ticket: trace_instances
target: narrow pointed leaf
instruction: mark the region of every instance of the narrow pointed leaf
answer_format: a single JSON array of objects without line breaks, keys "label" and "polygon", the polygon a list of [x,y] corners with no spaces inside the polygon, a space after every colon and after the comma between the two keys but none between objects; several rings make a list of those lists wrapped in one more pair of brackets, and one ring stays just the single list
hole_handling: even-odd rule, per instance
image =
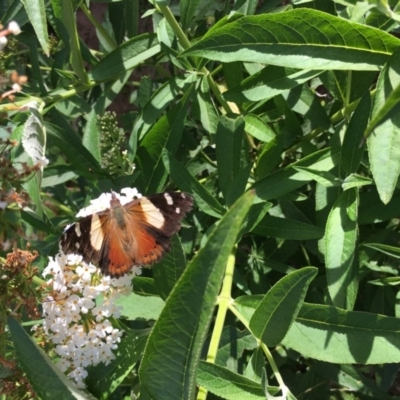
[{"label": "narrow pointed leaf", "polygon": [[363,137],[368,121],[370,113],[371,103],[369,91],[361,100],[351,118],[344,137],[341,153],[341,165],[348,175],[349,174],[357,172],[359,166],[364,152],[365,144],[363,143]]},{"label": "narrow pointed leaf", "polygon": [[145,61],[160,52],[160,46],[156,36],[154,33],[147,33],[131,39],[125,42],[101,60],[90,72],[89,77],[97,81],[107,80],[118,76],[123,73],[132,69],[139,64]]},{"label": "narrow pointed leaf", "polygon": [[371,313],[352,311],[346,311],[332,306],[309,304],[303,304],[295,321],[292,325],[284,339],[283,344],[297,351],[303,356],[338,364],[351,364],[355,363],[366,364],[396,363],[400,362],[400,319]]},{"label": "narrow pointed leaf", "polygon": [[358,267],[354,262],[356,254],[356,247],[358,236],[357,214],[358,212],[358,188],[353,188],[342,193],[335,203],[328,217],[324,239],[325,247],[325,257],[328,288],[331,299],[334,305],[341,308],[349,307],[348,300],[349,293],[354,289],[354,285],[358,284],[356,279]]},{"label": "narrow pointed leaf", "polygon": [[268,65],[264,69],[244,80],[240,85],[233,88],[224,93],[224,98],[229,101],[240,102],[267,100],[275,96],[287,91],[312,79],[321,74],[321,71],[309,70],[286,70],[283,68],[272,65]]},{"label": "narrow pointed leaf", "polygon": [[304,8],[299,8],[287,12],[273,13],[254,16],[248,16],[214,30],[182,54],[186,56],[199,56],[223,62],[249,61],[295,68],[300,66],[304,69],[324,69],[377,70],[384,64],[395,49],[400,46],[400,41],[386,32],[350,21],[315,10]]},{"label": "narrow pointed leaf", "polygon": [[45,7],[45,0],[21,0],[25,8],[27,14],[34,30],[41,46],[45,54],[49,55],[50,51],[49,46],[49,40],[47,27]]},{"label": "narrow pointed leaf", "polygon": [[252,231],[260,235],[265,236],[297,240],[306,240],[322,238],[324,233],[322,228],[302,222],[294,220],[283,218],[267,215],[254,227]]},{"label": "narrow pointed leaf", "polygon": [[206,78],[203,78],[200,83],[200,87],[197,93],[197,102],[199,109],[199,117],[202,125],[205,130],[211,134],[215,134],[217,127],[218,121],[218,117],[213,101],[211,97],[210,89]]},{"label": "narrow pointed leaf", "polygon": [[50,400],[56,398],[60,400],[81,399],[81,400],[88,399],[94,400],[96,398],[88,393],[83,392],[62,373],[59,368],[55,366],[48,356],[43,352],[26,332],[22,326],[13,318],[9,317],[7,321],[13,343],[18,355],[18,359],[21,365],[37,395],[44,400]]},{"label": "narrow pointed leaf", "polygon": [[140,379],[143,387],[153,399],[177,398],[190,400],[194,398],[196,385],[196,370],[199,364],[200,352],[204,343],[222,281],[226,264],[235,242],[242,223],[253,201],[254,193],[249,191],[235,203],[211,234],[206,244],[199,252],[189,265],[172,291],[161,314],[150,335],[139,372]]},{"label": "narrow pointed leaf", "polygon": [[222,115],[218,124],[216,136],[216,156],[217,160],[219,184],[226,198],[230,186],[239,172],[240,168],[240,155],[241,151],[245,125],[243,117],[231,118]]},{"label": "narrow pointed leaf", "polygon": [[337,162],[339,153],[339,148],[328,148],[316,152],[283,169],[277,171],[257,181],[253,186],[256,190],[257,196],[265,200],[276,198],[292,191],[310,181],[309,175],[295,170],[294,166],[298,166],[309,167],[316,170],[330,171]]},{"label": "narrow pointed leaf", "polygon": [[187,111],[188,103],[191,98],[193,91],[193,85],[187,91],[181,101],[157,122],[147,134],[141,142],[137,152],[138,159],[142,174],[144,183],[146,186],[145,193],[156,193],[163,189],[167,175],[166,169],[162,161],[162,156],[164,149],[174,155],[180,143],[184,126],[185,119],[187,115]]},{"label": "narrow pointed leaf", "polygon": [[[368,137],[368,152],[371,165],[371,170],[381,199],[384,204],[388,203],[393,195],[400,172],[400,105],[396,99],[395,106],[393,97],[399,97],[398,93],[400,85],[400,74],[398,70],[398,65],[400,58],[400,52],[397,52],[385,67],[379,76],[372,111],[371,124],[378,119],[380,123]],[[387,103],[393,105],[389,113],[387,109]]]},{"label": "narrow pointed leaf", "polygon": [[68,1],[57,0],[53,0],[53,7],[56,17],[61,20],[68,33],[68,44],[70,48],[70,58],[71,64],[75,74],[79,77],[79,80],[83,83],[88,83],[88,76],[84,64],[80,47],[79,37],[77,31],[77,27],[75,21],[74,11],[72,2]]},{"label": "narrow pointed leaf", "polygon": [[257,139],[263,142],[268,142],[273,139],[276,135],[274,131],[258,116],[253,114],[246,114],[244,118],[245,118],[245,129],[247,133],[248,133]]},{"label": "narrow pointed leaf", "polygon": [[196,13],[197,8],[201,2],[200,0],[183,0],[179,2],[180,6],[180,23],[182,26],[185,31],[189,26],[192,21],[192,20]]},{"label": "narrow pointed leaf", "polygon": [[205,388],[212,393],[224,399],[235,400],[265,400],[265,395],[260,382],[257,382],[236,373],[228,369],[218,365],[209,363],[202,361],[199,366],[199,368],[197,380],[198,384]]},{"label": "narrow pointed leaf", "polygon": [[268,346],[272,347],[280,344],[297,315],[305,297],[309,284],[318,272],[317,268],[311,267],[306,267],[287,275],[277,282],[267,293],[255,311],[250,321],[250,327],[254,335]]},{"label": "narrow pointed leaf", "polygon": [[186,260],[180,239],[178,235],[174,235],[171,241],[172,247],[170,252],[159,262],[153,267],[153,275],[156,288],[162,299],[166,299],[174,286],[182,274],[186,267]]}]

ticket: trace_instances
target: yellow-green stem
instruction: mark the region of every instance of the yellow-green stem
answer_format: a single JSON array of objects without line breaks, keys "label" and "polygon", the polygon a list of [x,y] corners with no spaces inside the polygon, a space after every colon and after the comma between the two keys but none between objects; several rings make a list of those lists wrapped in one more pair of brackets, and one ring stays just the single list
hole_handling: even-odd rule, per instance
[{"label": "yellow-green stem", "polygon": [[[220,341],[228,308],[232,301],[231,292],[233,280],[235,257],[235,248],[228,259],[228,260],[224,278],[221,292],[218,298],[218,310],[210,343],[206,360],[211,363],[215,362]],[[205,400],[207,396],[207,390],[201,386],[198,393],[197,400]]]}]

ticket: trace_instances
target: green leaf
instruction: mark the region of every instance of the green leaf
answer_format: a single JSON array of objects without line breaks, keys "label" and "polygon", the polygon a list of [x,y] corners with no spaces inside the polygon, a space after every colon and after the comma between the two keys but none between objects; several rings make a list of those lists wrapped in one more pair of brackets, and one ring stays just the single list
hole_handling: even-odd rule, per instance
[{"label": "green leaf", "polygon": [[227,101],[231,101],[241,103],[249,101],[258,101],[270,99],[312,79],[319,75],[323,71],[307,70],[300,70],[286,69],[272,65],[268,65],[259,72],[242,81],[240,85],[233,88],[224,93],[224,97]]},{"label": "green leaf", "polygon": [[195,204],[205,213],[214,217],[219,218],[224,214],[225,210],[224,208],[213,195],[186,170],[182,164],[181,164],[166,151],[163,155],[163,160],[167,170],[171,176],[172,179],[179,188],[181,190],[192,194],[195,200]]},{"label": "green leaf", "polygon": [[139,372],[140,379],[143,387],[153,399],[178,398],[193,399],[195,395],[196,373],[202,347],[204,343],[222,281],[227,261],[235,243],[242,223],[253,201],[254,193],[249,191],[237,201],[222,219],[209,237],[206,244],[198,253],[188,266],[168,298],[165,306],[150,335]]},{"label": "green leaf", "polygon": [[245,350],[253,350],[258,346],[256,338],[246,330],[240,330],[231,325],[226,325],[222,331],[215,363],[219,365],[227,367],[234,370],[240,368],[241,358]]},{"label": "green leaf", "polygon": [[187,30],[189,26],[192,22],[192,20],[196,13],[198,7],[201,2],[200,0],[183,0],[179,2],[180,8],[180,23],[185,31],[186,30]]},{"label": "green leaf", "polygon": [[145,33],[127,41],[111,52],[99,62],[96,65],[89,74],[89,78],[98,81],[103,81],[118,77],[121,74],[132,69],[139,64],[147,60],[160,52],[160,47],[156,35],[153,33]]},{"label": "green leaf", "polygon": [[318,11],[305,8],[300,8],[286,12],[274,13],[252,16],[248,16],[214,30],[182,54],[186,56],[198,56],[224,62],[247,61],[298,68],[300,64],[303,69],[317,70],[336,69],[365,70],[379,70],[387,60],[392,52],[400,45],[399,40],[385,32]]},{"label": "green leaf", "polygon": [[[384,204],[388,203],[393,195],[400,172],[400,104],[398,104],[400,97],[400,74],[398,71],[398,64],[400,61],[400,52],[396,52],[382,71],[379,76],[372,109],[371,126],[374,127],[376,120],[381,123],[373,129],[373,133],[369,135],[367,143],[371,169],[381,200]],[[372,130],[369,126],[367,132]]]},{"label": "green leaf", "polygon": [[199,108],[199,118],[201,123],[203,127],[207,132],[214,135],[217,129],[218,120],[218,116],[212,99],[208,82],[206,77],[203,77],[200,82],[200,86],[197,92],[197,104]]},{"label": "green leaf", "polygon": [[252,114],[246,114],[245,117],[245,131],[257,139],[263,142],[268,142],[276,137],[275,133],[261,118],[256,115]]},{"label": "green leaf", "polygon": [[45,8],[45,0],[21,0],[25,8],[27,14],[34,30],[36,34],[38,40],[45,54],[49,56],[50,51],[49,46],[49,40],[47,26]]},{"label": "green leaf", "polygon": [[50,141],[58,146],[62,150],[72,167],[71,169],[84,176],[90,179],[99,178],[103,178],[107,175],[101,168],[98,162],[92,155],[83,145],[81,141],[74,131],[70,127],[65,119],[59,113],[54,110],[53,109],[51,114],[53,118],[57,123],[57,125],[50,124],[46,124],[47,134]]},{"label": "green leaf", "polygon": [[274,199],[292,191],[304,185],[305,183],[310,181],[309,175],[302,172],[298,172],[294,167],[309,167],[315,170],[328,171],[336,165],[339,153],[339,148],[325,148],[305,157],[298,161],[283,169],[281,169],[261,179],[254,184],[252,188],[256,189],[257,196],[265,200]]},{"label": "green leaf", "polygon": [[[329,129],[331,124],[325,109],[322,106],[320,100],[316,95],[306,84],[302,86],[298,86],[289,91],[284,92],[282,95],[290,109],[290,111],[298,113],[310,120],[311,126],[312,129],[321,128]],[[275,102],[280,98],[278,97]]]},{"label": "green leaf", "polygon": [[363,243],[363,246],[369,248],[376,250],[382,253],[398,259],[400,258],[400,248],[379,243]]},{"label": "green leaf", "polygon": [[267,215],[253,228],[252,232],[260,235],[265,236],[297,240],[306,240],[323,238],[324,231],[320,227],[294,220]]},{"label": "green leaf", "polygon": [[48,187],[53,187],[57,185],[61,184],[78,177],[78,175],[72,171],[67,165],[56,165],[54,166],[47,167],[44,171],[41,187],[43,188]]},{"label": "green leaf", "polygon": [[102,158],[101,153],[100,137],[101,133],[98,124],[98,117],[100,113],[94,108],[86,117],[86,122],[82,139],[82,143],[97,161],[100,163]]},{"label": "green leaf", "polygon": [[81,399],[96,399],[90,393],[82,391],[63,374],[53,363],[47,355],[37,345],[16,320],[12,317],[8,317],[7,322],[11,335],[13,343],[18,355],[18,359],[22,366],[28,378],[30,383],[38,396],[44,400],[50,400],[56,398],[60,400]]},{"label": "green leaf", "polygon": [[320,171],[314,170],[310,168],[299,166],[293,167],[298,171],[305,173],[303,174],[309,175],[310,179],[312,179],[324,186],[329,187],[339,186],[340,184],[340,180],[332,174],[330,172],[324,171]]},{"label": "green leaf", "polygon": [[284,339],[283,344],[297,351],[304,356],[338,364],[365,364],[398,363],[400,359],[400,319],[371,313],[352,311],[346,311],[332,306],[309,304],[303,304],[295,321],[292,325]]},{"label": "green leaf", "polygon": [[305,297],[308,286],[319,270],[313,267],[305,267],[282,278],[269,290],[255,311],[250,321],[249,325],[252,332],[256,337],[264,342],[267,346],[272,347],[276,346],[281,343],[286,334],[297,315]]},{"label": "green leaf", "polygon": [[133,280],[133,289],[134,293],[143,296],[152,296],[159,297],[159,295],[155,286],[153,278],[139,276],[135,276]]},{"label": "green leaf", "polygon": [[355,173],[358,169],[362,159],[364,152],[365,143],[363,143],[363,137],[368,121],[370,113],[371,103],[370,95],[368,91],[362,98],[351,118],[344,137],[341,152],[341,165],[347,174]]},{"label": "green leaf", "polygon": [[142,174],[141,178],[146,186],[145,193],[156,193],[161,191],[164,187],[165,181],[167,177],[167,172],[162,160],[163,151],[167,151],[174,154],[179,146],[181,140],[185,119],[187,115],[187,108],[193,92],[194,87],[192,85],[187,91],[184,96],[178,104],[159,120],[147,134],[141,142],[137,152],[138,161]]},{"label": "green leaf", "polygon": [[263,351],[261,347],[257,347],[254,351],[248,363],[245,371],[244,372],[244,376],[252,380],[257,382],[261,382],[261,380],[265,364],[265,357]]},{"label": "green leaf", "polygon": [[119,306],[124,307],[120,314],[129,320],[141,319],[144,320],[156,320],[159,316],[161,312],[164,307],[164,302],[161,298],[153,296],[143,296],[133,293],[128,294],[130,295],[119,297],[116,303]]},{"label": "green leaf", "polygon": [[136,331],[125,328],[125,333],[121,343],[118,344],[118,349],[115,353],[116,357],[110,364],[106,365],[103,362],[96,366],[92,366],[88,368],[88,376],[85,381],[89,390],[99,399],[108,399],[110,395],[114,392],[123,381],[131,372],[140,359],[144,350],[147,338],[147,331]]},{"label": "green leaf", "polygon": [[253,166],[250,162],[247,166],[240,170],[234,178],[229,187],[227,191],[226,198],[226,206],[230,206],[244,193],[248,183]]},{"label": "green leaf", "polygon": [[373,185],[373,180],[370,178],[363,176],[355,174],[352,174],[347,177],[346,178],[342,184],[342,186],[343,190],[347,190],[351,188],[364,186],[367,185]]},{"label": "green leaf", "polygon": [[[48,218],[47,215],[42,212],[40,213],[41,210],[34,211],[28,207],[24,207],[20,212],[21,214],[21,218],[26,222],[33,228],[37,230],[45,232],[49,234],[54,233],[58,234],[59,232],[54,227],[51,222]],[[38,189],[38,193],[34,196],[40,198],[40,194]],[[29,193],[32,194],[32,189]]]},{"label": "green leaf", "polygon": [[80,48],[79,36],[78,36],[74,13],[73,6],[72,2],[68,1],[56,0],[52,0],[53,9],[56,16],[59,20],[61,20],[67,32],[68,38],[67,45],[70,49],[70,59],[72,67],[74,72],[78,77],[81,82],[85,84],[89,82],[88,76],[86,72]]},{"label": "green leaf", "polygon": [[241,117],[232,118],[225,116],[221,116],[218,125],[216,135],[216,154],[219,184],[226,199],[229,188],[238,174],[240,169],[240,157],[244,132],[244,119]]},{"label": "green leaf", "polygon": [[178,235],[173,235],[171,242],[171,250],[161,261],[154,265],[153,270],[153,274],[155,285],[160,296],[165,300],[182,274],[186,267],[186,260],[180,239]]},{"label": "green leaf", "polygon": [[335,203],[328,217],[324,240],[325,252],[326,272],[329,292],[333,305],[342,308],[352,308],[355,298],[352,292],[356,292],[358,284],[358,266],[356,262],[356,248],[358,236],[357,214],[358,212],[358,192],[357,187],[346,191],[341,194]]},{"label": "green leaf", "polygon": [[169,104],[179,96],[182,92],[186,93],[191,85],[196,81],[196,76],[193,74],[189,74],[183,77],[178,76],[169,80],[158,88],[143,108],[142,112],[136,121],[133,128],[133,132],[141,139],[163,113]]},{"label": "green leaf", "polygon": [[223,399],[236,400],[265,400],[265,395],[260,382],[257,382],[250,379],[221,366],[201,361],[199,367],[197,379],[197,383],[212,393]]},{"label": "green leaf", "polygon": [[255,229],[265,216],[266,214],[273,205],[272,203],[264,201],[256,204],[253,204],[247,216],[246,217],[241,229],[240,236],[246,233],[253,231]]}]

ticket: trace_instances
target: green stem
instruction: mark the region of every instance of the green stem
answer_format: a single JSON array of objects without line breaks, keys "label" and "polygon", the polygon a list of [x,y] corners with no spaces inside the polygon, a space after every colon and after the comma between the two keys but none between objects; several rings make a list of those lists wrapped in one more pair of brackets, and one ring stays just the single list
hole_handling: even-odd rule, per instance
[{"label": "green stem", "polygon": [[178,22],[176,20],[169,7],[161,4],[157,2],[157,6],[159,10],[164,16],[176,35],[181,45],[185,50],[191,47],[191,44],[189,40],[186,36]]},{"label": "green stem", "polygon": [[[234,250],[229,257],[228,260],[221,292],[218,298],[218,310],[210,343],[206,360],[211,363],[215,363],[216,358],[221,337],[227,312],[233,300],[231,296],[231,291],[233,279],[235,260],[235,255]],[[207,396],[207,390],[201,386],[198,393],[197,400],[205,400]]]},{"label": "green stem", "polygon": [[[158,3],[157,6],[159,10],[164,16],[174,32],[178,39],[180,44],[185,50],[191,47],[191,44],[178,22],[176,20],[169,7]],[[221,105],[225,113],[231,113],[232,111],[227,102],[223,99],[222,94],[219,89],[212,77],[209,71],[204,67],[201,70],[202,73],[207,76],[207,79],[211,90]],[[191,59],[196,63],[196,58]]]},{"label": "green stem", "polygon": [[111,49],[114,50],[117,46],[117,45],[113,39],[98,21],[93,16],[91,12],[86,6],[84,2],[82,2],[80,6],[81,9],[85,15],[94,26],[104,40]]},{"label": "green stem", "polygon": [[[276,364],[270,352],[268,347],[261,341],[257,340],[259,347],[261,347],[268,360],[268,361],[281,389],[286,388],[286,386],[284,382]],[[233,303],[230,303],[229,308],[232,313],[237,317],[246,328],[250,333],[252,331],[251,330],[245,317],[234,307]]]}]

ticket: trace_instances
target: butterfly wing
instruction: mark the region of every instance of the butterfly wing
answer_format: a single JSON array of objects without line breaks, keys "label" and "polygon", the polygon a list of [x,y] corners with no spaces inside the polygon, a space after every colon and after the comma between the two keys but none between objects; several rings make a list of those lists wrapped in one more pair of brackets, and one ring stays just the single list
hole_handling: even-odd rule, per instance
[{"label": "butterfly wing", "polygon": [[134,265],[148,265],[160,260],[165,253],[170,250],[170,238],[179,230],[182,220],[187,212],[192,208],[193,202],[192,197],[184,193],[162,193],[134,200],[122,206],[115,196],[110,204],[110,209],[84,218],[67,228],[61,237],[60,244],[64,254],[75,253],[82,255],[84,261],[98,264],[104,274],[113,277],[119,277],[129,272]]},{"label": "butterfly wing", "polygon": [[81,255],[84,261],[88,263],[90,262],[97,263],[100,258],[99,246],[93,246],[92,242],[100,243],[100,240],[103,236],[103,229],[101,224],[106,222],[106,220],[100,221],[99,218],[93,220],[93,216],[88,216],[69,226],[62,235],[60,241],[60,246],[64,254],[70,254],[72,253]]},{"label": "butterfly wing", "polygon": [[123,230],[111,227],[114,234],[106,239],[100,260],[100,267],[105,274],[113,276],[119,276],[125,274],[134,265],[149,265],[159,261],[170,248],[170,238],[180,229],[181,221],[187,212],[192,208],[193,200],[191,196],[183,193],[161,193],[132,201],[124,206],[124,216],[125,226]]}]

